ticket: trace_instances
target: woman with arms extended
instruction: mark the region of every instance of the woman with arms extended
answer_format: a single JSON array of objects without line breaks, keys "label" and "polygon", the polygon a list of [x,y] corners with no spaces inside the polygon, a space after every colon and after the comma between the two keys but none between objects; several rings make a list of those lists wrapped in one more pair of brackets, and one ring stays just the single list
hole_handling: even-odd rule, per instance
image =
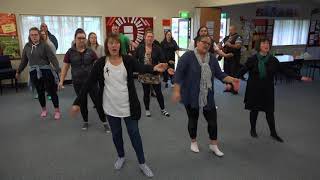
[{"label": "woman with arms extended", "polygon": [[161,63],[155,66],[149,65],[143,65],[131,56],[120,54],[120,39],[118,34],[112,34],[107,37],[104,47],[105,47],[106,55],[98,60],[95,64],[86,83],[82,88],[81,92],[75,101],[72,110],[73,115],[80,109],[79,105],[85,101],[87,94],[91,88],[96,88],[96,83],[99,83],[99,97],[98,102],[95,108],[102,109],[107,116],[111,129],[114,144],[118,153],[118,157],[114,166],[117,170],[121,169],[125,161],[125,154],[123,144],[122,130],[121,123],[121,119],[124,119],[131,142],[138,158],[140,170],[147,176],[150,177],[154,176],[152,172],[145,162],[144,152],[138,126],[138,121],[141,116],[141,109],[134,83],[133,72],[143,72],[154,73],[155,71],[162,72],[167,68],[167,64]]},{"label": "woman with arms extended", "polygon": [[221,71],[217,59],[209,52],[212,42],[210,37],[206,35],[202,36],[199,36],[196,40],[196,46],[195,50],[186,52],[179,60],[175,74],[175,84],[172,98],[174,102],[181,100],[186,109],[188,117],[188,129],[191,140],[191,151],[195,152],[199,152],[198,144],[196,140],[197,134],[197,126],[199,114],[199,109],[203,107],[203,114],[208,123],[208,131],[210,140],[209,147],[219,158],[225,154],[219,150],[217,138],[217,115],[214,98],[214,76],[225,83],[233,83],[235,92],[239,90],[239,80],[229,76]]},{"label": "woman with arms extended", "polygon": [[274,78],[277,72],[281,72],[285,74],[289,77],[304,81],[311,81],[311,79],[306,77],[302,77],[295,73],[279,62],[277,58],[276,58],[270,54],[270,44],[267,38],[261,38],[256,45],[257,54],[254,55],[248,59],[243,68],[239,71],[238,77],[242,76],[247,72],[249,72],[249,76],[246,89],[244,101],[245,105],[245,109],[250,110],[250,120],[251,128],[250,132],[251,136],[257,138],[258,136],[256,132],[256,123],[259,111],[265,112],[267,120],[271,134],[270,134],[272,138],[279,142],[283,142],[283,139],[278,135],[275,127],[274,110]]}]

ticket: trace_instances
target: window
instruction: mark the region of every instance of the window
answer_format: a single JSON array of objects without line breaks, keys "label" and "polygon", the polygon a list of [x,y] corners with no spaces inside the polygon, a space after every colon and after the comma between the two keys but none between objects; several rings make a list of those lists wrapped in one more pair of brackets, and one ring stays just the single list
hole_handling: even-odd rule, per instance
[{"label": "window", "polygon": [[42,22],[46,23],[50,32],[56,37],[58,41],[58,45],[57,54],[65,54],[70,47],[72,42],[74,39],[74,33],[77,28],[83,28],[87,35],[91,32],[95,32],[97,35],[97,40],[99,44],[103,44],[102,30],[101,21],[101,17],[95,17],[73,16],[47,16],[25,15],[21,15],[22,29],[21,27],[22,33],[22,41],[23,45],[28,42],[29,29],[32,27],[39,27]]},{"label": "window", "polygon": [[310,21],[308,20],[275,20],[274,25],[273,41],[272,42],[274,46],[281,45],[304,45],[307,43],[307,39],[308,35]]}]

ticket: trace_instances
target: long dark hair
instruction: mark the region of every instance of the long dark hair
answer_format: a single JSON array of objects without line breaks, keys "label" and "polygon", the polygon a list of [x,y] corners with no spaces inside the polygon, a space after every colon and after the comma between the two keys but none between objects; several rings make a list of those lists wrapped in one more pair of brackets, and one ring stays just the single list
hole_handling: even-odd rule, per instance
[{"label": "long dark hair", "polygon": [[[92,32],[90,32],[88,36],[87,47],[91,47],[90,36],[92,35],[96,35],[97,37],[96,33]],[[97,46],[95,47],[96,49],[99,45],[97,40],[96,44]]]},{"label": "long dark hair", "polygon": [[169,30],[165,32],[165,35],[163,40],[164,42],[168,42],[166,37],[168,33],[171,33],[170,43],[171,42],[173,42],[174,38],[173,40],[172,34],[173,33]]},{"label": "long dark hair", "polygon": [[[205,28],[207,31],[208,32],[208,28],[206,26],[202,26],[198,29],[197,34],[197,35],[194,39],[194,47],[196,47],[196,42],[197,38],[201,37],[200,36],[200,33],[201,29]],[[207,34],[208,37],[208,33]]]}]

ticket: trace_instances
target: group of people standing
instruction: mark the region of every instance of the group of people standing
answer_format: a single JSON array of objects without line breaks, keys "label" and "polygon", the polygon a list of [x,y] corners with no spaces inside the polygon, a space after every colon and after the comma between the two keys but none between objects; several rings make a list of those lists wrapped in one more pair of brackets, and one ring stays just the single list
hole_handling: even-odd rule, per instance
[{"label": "group of people standing", "polygon": [[[181,102],[185,107],[188,119],[188,130],[191,141],[190,150],[197,153],[200,151],[197,142],[197,126],[200,109],[203,109],[203,115],[208,123],[209,149],[216,155],[220,157],[225,154],[218,148],[217,115],[214,97],[214,77],[227,84],[227,90],[238,93],[240,86],[239,77],[249,71],[249,76],[245,96],[245,108],[250,110],[250,120],[251,128],[250,133],[253,138],[258,136],[255,127],[259,110],[265,112],[272,137],[279,142],[284,141],[276,132],[274,116],[274,87],[273,80],[276,72],[282,72],[293,78],[305,81],[311,81],[310,78],[299,76],[289,69],[281,65],[278,60],[269,53],[270,45],[268,39],[262,39],[257,45],[257,54],[249,58],[241,69],[234,68],[237,63],[227,59],[237,59],[240,55],[238,50],[241,43],[240,37],[234,34],[230,34],[230,38],[224,42],[225,46],[237,50],[225,51],[218,47],[208,35],[208,30],[205,26],[200,28],[193,44],[192,50],[182,55],[174,73],[175,53],[179,48],[177,44],[172,38],[171,32],[166,32],[164,40],[156,45],[152,30],[146,30],[143,43],[138,46],[134,53],[129,52],[129,39],[119,32],[119,26],[113,26],[112,31],[105,40],[104,47],[98,44],[96,34],[90,33],[87,40],[85,30],[78,28],[75,33],[73,45],[65,54],[63,67],[61,71],[54,52],[46,41],[40,40],[40,30],[34,27],[29,30],[29,42],[25,45],[21,63],[16,73],[17,79],[29,62],[30,70],[30,78],[37,90],[41,107],[41,117],[47,117],[45,90],[49,93],[55,108],[54,118],[57,120],[61,118],[57,89],[62,89],[67,72],[71,68],[71,72],[74,90],[77,95],[71,110],[73,116],[80,111],[84,122],[82,129],[86,130],[88,126],[88,111],[87,94],[89,94],[107,133],[111,130],[113,140],[118,156],[114,165],[115,169],[120,170],[125,162],[125,156],[122,133],[121,118],[125,122],[130,139],[138,159],[139,167],[144,174],[149,177],[153,177],[153,172],[147,164],[144,155],[143,145],[138,126],[138,121],[141,117],[141,108],[134,83],[134,71],[139,73],[138,79],[142,84],[144,93],[143,99],[147,116],[151,116],[149,104],[151,88],[155,91],[161,112],[165,117],[170,115],[165,109],[164,100],[161,88],[160,72],[165,74],[164,81],[171,79],[173,85],[172,101]],[[215,54],[225,57],[226,62],[224,72],[220,68]],[[47,37],[51,38],[48,32]],[[51,44],[55,44],[53,39]]]}]

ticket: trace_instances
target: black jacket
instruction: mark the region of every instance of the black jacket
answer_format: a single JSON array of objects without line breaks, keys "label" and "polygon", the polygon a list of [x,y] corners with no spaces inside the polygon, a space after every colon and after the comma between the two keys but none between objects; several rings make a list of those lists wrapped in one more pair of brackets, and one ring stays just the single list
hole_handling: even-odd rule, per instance
[{"label": "black jacket", "polygon": [[[153,66],[149,65],[143,65],[139,63],[136,59],[131,56],[126,55],[122,56],[124,65],[127,71],[127,83],[129,95],[130,112],[132,120],[139,120],[141,116],[141,109],[139,100],[136,91],[134,83],[133,72],[149,73],[153,73]],[[95,87],[96,83],[100,84],[99,85],[99,97],[97,101],[96,107],[98,111],[103,111],[102,103],[104,87],[105,85],[104,72],[105,61],[106,57],[104,56],[97,60],[92,69],[88,79],[83,87],[82,87],[80,95],[76,99],[73,104],[75,105],[79,105],[86,100],[87,94],[90,90],[90,89]]]},{"label": "black jacket", "polygon": [[[166,60],[161,48],[161,47],[153,43],[152,48],[151,56],[153,65],[157,65],[159,63],[167,63],[167,60]],[[136,55],[135,55],[137,59],[138,59],[141,64],[144,64],[145,52],[145,44],[140,44],[142,45],[139,45],[136,51]]]}]

